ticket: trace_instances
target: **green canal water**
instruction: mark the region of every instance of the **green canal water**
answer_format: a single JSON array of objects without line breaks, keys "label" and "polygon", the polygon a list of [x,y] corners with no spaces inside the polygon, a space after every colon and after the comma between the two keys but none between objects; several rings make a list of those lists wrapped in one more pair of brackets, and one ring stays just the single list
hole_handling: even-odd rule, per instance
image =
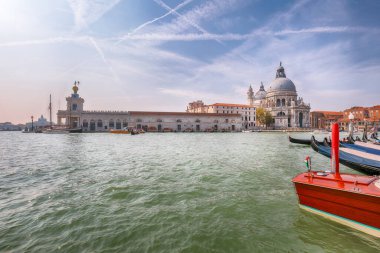
[{"label": "green canal water", "polygon": [[[305,171],[304,157],[311,154],[313,168],[327,168],[329,160],[316,153],[309,147],[289,143],[285,133],[172,133],[135,135],[87,134],[53,135],[0,132],[0,252],[318,252],[379,252],[380,243],[378,239],[299,209],[295,192],[291,180],[296,174]],[[343,166],[342,171],[353,171]]]}]

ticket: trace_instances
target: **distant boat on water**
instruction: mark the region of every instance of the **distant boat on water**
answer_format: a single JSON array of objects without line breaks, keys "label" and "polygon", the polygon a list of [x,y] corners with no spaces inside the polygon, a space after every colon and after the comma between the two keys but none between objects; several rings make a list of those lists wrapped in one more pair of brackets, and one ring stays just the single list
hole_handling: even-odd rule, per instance
[{"label": "distant boat on water", "polygon": [[131,134],[131,132],[127,129],[129,128],[124,128],[122,129],[112,129],[111,128],[110,133],[115,134]]}]

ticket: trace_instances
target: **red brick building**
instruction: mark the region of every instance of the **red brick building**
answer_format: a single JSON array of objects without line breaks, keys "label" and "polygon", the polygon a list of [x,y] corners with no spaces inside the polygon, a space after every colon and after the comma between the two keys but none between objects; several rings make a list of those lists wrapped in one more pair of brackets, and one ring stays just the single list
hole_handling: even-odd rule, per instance
[{"label": "red brick building", "polygon": [[376,106],[368,107],[362,107],[356,106],[349,109],[344,110],[343,113],[343,118],[340,122],[344,124],[348,129],[349,120],[348,116],[349,116],[351,112],[354,116],[354,120],[353,120],[355,125],[359,130],[364,129],[365,124],[366,122],[371,129],[376,123],[377,127],[379,127],[380,123],[380,105],[374,105]]},{"label": "red brick building", "polygon": [[349,118],[351,112],[354,116],[354,125],[360,130],[364,129],[366,121],[370,129],[376,124],[380,128],[380,105],[376,105],[371,107],[363,107],[355,106],[351,108],[347,109],[342,112],[328,111],[314,111],[310,113],[310,120],[312,128],[319,129],[330,129],[331,124],[337,122],[342,130],[348,130],[348,126],[350,121]]},{"label": "red brick building", "polygon": [[321,129],[330,129],[331,124],[335,122],[339,122],[343,117],[343,112],[329,111],[312,111],[310,115],[310,120],[312,128]]}]

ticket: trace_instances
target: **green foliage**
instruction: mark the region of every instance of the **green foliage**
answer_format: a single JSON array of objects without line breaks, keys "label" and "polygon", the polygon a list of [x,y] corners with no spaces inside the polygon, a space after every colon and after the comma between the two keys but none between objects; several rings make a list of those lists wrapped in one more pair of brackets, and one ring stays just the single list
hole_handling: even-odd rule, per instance
[{"label": "green foliage", "polygon": [[273,123],[274,119],[270,113],[271,112],[267,111],[263,108],[257,108],[256,113],[256,118],[257,122],[261,125],[265,125],[266,128],[271,124]]}]

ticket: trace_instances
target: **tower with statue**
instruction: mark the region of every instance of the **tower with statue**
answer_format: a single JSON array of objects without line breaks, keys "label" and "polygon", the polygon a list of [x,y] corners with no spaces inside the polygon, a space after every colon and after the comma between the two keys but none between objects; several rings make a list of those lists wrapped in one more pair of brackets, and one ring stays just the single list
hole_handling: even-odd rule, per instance
[{"label": "tower with statue", "polygon": [[[83,110],[84,99],[80,97],[78,93],[80,81],[75,81],[73,87],[72,85],[72,89],[73,93],[68,97],[66,97],[66,110],[58,111],[57,118],[58,125],[66,125],[67,127],[72,128],[76,128],[81,127],[81,118]],[[65,120],[64,124],[63,123],[63,119]]]}]

